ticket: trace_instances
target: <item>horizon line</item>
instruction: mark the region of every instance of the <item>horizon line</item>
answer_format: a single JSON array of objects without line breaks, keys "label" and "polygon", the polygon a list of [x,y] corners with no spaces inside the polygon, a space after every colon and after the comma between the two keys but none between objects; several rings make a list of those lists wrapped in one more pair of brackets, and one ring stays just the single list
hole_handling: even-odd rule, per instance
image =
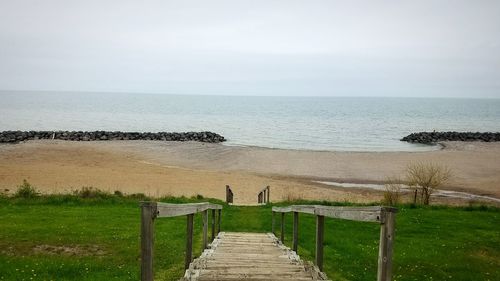
[{"label": "horizon line", "polygon": [[275,95],[243,94],[210,94],[188,93],[157,92],[147,92],[125,91],[112,91],[78,90],[32,90],[10,89],[0,89],[0,92],[29,92],[52,93],[85,93],[116,94],[126,94],[149,95],[159,95],[182,96],[209,96],[232,97],[280,97],[289,98],[293,97],[298,98],[309,98],[307,97],[316,98],[396,98],[439,99],[500,99],[500,97],[492,97],[448,96],[402,96],[380,95],[367,96],[367,95],[291,95]]}]

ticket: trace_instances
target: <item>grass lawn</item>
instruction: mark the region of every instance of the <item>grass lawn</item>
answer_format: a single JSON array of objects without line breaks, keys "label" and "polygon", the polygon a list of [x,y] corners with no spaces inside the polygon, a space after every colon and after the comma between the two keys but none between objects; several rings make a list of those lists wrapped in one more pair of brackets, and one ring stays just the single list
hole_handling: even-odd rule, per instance
[{"label": "grass lawn", "polygon": [[[47,198],[27,199],[0,198],[0,280],[139,280],[139,234],[140,218],[138,200],[129,198],[82,199],[62,196],[52,196]],[[402,205],[397,216],[393,280],[500,280],[500,210],[493,208],[461,208],[441,207],[413,208]],[[376,280],[379,227],[376,223],[357,222],[325,218],[324,269],[331,280]],[[156,219],[155,228],[155,280],[176,280],[183,275],[186,217]],[[255,207],[240,207],[224,205],[221,230],[229,231],[269,232],[271,227],[271,206]],[[315,218],[311,215],[301,214],[299,226],[299,253],[303,259],[313,260],[314,252]],[[201,215],[195,215],[194,255],[201,253]],[[287,215],[286,244],[291,246],[292,215]],[[202,202],[207,200],[170,198],[163,201],[176,202]]]}]

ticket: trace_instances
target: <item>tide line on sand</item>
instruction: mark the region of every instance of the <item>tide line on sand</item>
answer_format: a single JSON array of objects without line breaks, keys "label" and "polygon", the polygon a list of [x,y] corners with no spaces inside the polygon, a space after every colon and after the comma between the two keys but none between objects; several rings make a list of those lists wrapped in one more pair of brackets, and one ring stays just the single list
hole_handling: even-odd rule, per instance
[{"label": "tide line on sand", "polygon": [[[493,197],[481,195],[477,195],[465,192],[452,191],[448,190],[436,190],[431,196],[438,197],[445,197],[452,198],[467,199],[472,200],[477,199],[488,200],[496,202],[500,202],[500,199]],[[345,183],[329,181],[312,181],[318,183],[325,185],[345,188],[349,188],[368,189],[380,191],[385,191],[385,184],[354,183]],[[409,192],[413,190],[410,186],[406,185],[401,185],[403,191]]]}]

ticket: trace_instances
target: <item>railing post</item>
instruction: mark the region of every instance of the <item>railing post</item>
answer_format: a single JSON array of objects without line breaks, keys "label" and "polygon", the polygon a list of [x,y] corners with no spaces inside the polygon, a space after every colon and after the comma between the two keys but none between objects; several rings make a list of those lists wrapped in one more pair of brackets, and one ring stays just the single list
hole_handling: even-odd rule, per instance
[{"label": "railing post", "polygon": [[154,220],[157,214],[157,204],[154,202],[141,202],[141,281],[153,281],[153,255],[154,233]]},{"label": "railing post", "polygon": [[207,248],[208,242],[208,210],[206,210],[202,212],[203,228],[203,249],[202,251]]},{"label": "railing post", "polygon": [[226,203],[233,203],[233,193],[229,185],[226,185]]},{"label": "railing post", "polygon": [[215,209],[211,209],[211,240],[212,242],[215,238],[215,221],[216,211]]},{"label": "railing post", "polygon": [[395,212],[383,210],[382,218],[381,223],[379,249],[378,262],[378,266],[377,281],[390,281],[392,276],[392,263],[393,247],[395,230]]},{"label": "railing post", "polygon": [[285,240],[284,242],[285,236],[285,214],[283,211],[281,214],[281,231],[280,238],[282,239],[280,239],[283,244],[284,244]]},{"label": "railing post", "polygon": [[188,214],[187,217],[187,233],[186,246],[185,265],[185,269],[188,269],[191,262],[192,261],[193,235],[194,214]]},{"label": "railing post", "polygon": [[275,232],[275,213],[276,212],[272,211],[272,232],[275,236],[276,235]]},{"label": "railing post", "polygon": [[298,229],[299,213],[297,212],[293,212],[294,217],[293,218],[293,245],[292,247],[293,251],[297,252],[298,246]]},{"label": "railing post", "polygon": [[219,209],[218,208],[217,223],[217,234],[220,233],[221,225],[221,211],[223,210]]},{"label": "railing post", "polygon": [[316,218],[316,264],[318,267],[321,272],[323,269],[323,250],[324,230],[324,216],[317,215]]}]

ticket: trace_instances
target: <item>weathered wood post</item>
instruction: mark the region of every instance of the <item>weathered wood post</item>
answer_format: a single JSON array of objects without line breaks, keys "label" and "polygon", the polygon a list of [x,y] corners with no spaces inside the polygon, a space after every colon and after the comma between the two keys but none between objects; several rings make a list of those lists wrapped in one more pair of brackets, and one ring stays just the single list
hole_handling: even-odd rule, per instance
[{"label": "weathered wood post", "polygon": [[324,231],[324,216],[318,215],[316,217],[316,264],[320,270],[321,272],[323,269],[323,251]]},{"label": "weathered wood post", "polygon": [[221,225],[221,211],[223,210],[219,209],[218,208],[217,222],[218,220],[217,225],[217,234],[220,233]]},{"label": "weathered wood post", "polygon": [[211,212],[211,240],[212,242],[215,238],[215,223],[216,217],[215,219],[216,214],[216,210],[214,209],[212,209]]},{"label": "weathered wood post", "polygon": [[282,239],[280,239],[283,244],[284,244],[285,240],[284,241],[285,237],[285,214],[283,211],[281,214],[281,231],[280,238]]},{"label": "weathered wood post", "polygon": [[208,210],[206,210],[202,212],[203,228],[203,247],[202,251],[207,248],[208,242]]},{"label": "weathered wood post", "polygon": [[293,248],[292,246],[293,251],[297,252],[298,246],[298,229],[299,213],[297,212],[293,212],[294,217],[293,218]]},{"label": "weathered wood post", "polygon": [[233,203],[233,193],[229,185],[226,185],[226,203]]},{"label": "weathered wood post", "polygon": [[154,220],[157,214],[157,206],[156,202],[141,202],[141,281],[153,281],[153,255],[154,233]]},{"label": "weathered wood post", "polygon": [[390,281],[392,277],[392,264],[393,248],[395,229],[395,210],[391,209],[387,210],[383,209],[381,219],[380,240],[379,245],[378,266],[377,281]]},{"label": "weathered wood post", "polygon": [[188,269],[190,264],[192,260],[193,238],[193,232],[194,218],[194,214],[188,214],[187,217],[187,231],[186,246],[185,265],[185,269]]},{"label": "weathered wood post", "polygon": [[266,191],[267,198],[266,202],[269,203],[270,201],[270,188],[271,187],[267,186],[267,193]]},{"label": "weathered wood post", "polygon": [[276,235],[275,232],[275,211],[272,211],[272,232],[275,236]]}]

